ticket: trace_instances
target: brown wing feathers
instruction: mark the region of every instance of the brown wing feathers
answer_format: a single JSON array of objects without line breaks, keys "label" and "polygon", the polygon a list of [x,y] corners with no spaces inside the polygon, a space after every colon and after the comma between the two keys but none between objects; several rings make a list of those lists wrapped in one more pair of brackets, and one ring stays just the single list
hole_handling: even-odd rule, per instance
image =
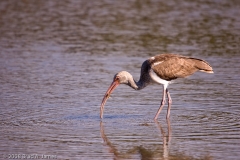
[{"label": "brown wing feathers", "polygon": [[149,61],[152,70],[161,78],[169,81],[178,78],[183,78],[192,74],[198,70],[209,73],[213,73],[212,68],[207,62],[200,59],[192,58],[178,55],[172,54],[160,54],[162,55],[155,56],[153,60],[153,58],[151,59],[150,57]]},{"label": "brown wing feathers", "polygon": [[213,73],[213,70],[209,63],[208,63],[205,61],[200,59],[192,58],[187,58],[190,60],[195,62],[191,62],[194,63],[196,68],[200,71],[209,73]]}]

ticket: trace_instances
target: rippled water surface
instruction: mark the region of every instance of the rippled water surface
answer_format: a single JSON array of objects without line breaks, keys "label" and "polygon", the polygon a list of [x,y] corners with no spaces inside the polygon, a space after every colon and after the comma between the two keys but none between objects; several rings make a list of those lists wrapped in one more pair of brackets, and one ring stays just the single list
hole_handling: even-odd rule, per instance
[{"label": "rippled water surface", "polygon": [[[37,155],[39,159],[44,157],[62,159],[239,159],[240,155],[240,52],[240,17],[239,2],[233,0],[211,1],[171,1],[140,0],[120,1],[102,0],[94,1],[84,0],[54,1],[4,0],[0,3],[0,126],[0,159],[16,158],[11,154],[28,155]],[[124,85],[118,87],[107,102],[104,113],[104,119],[100,121],[99,114],[100,104],[104,94],[111,83],[114,74],[122,70],[126,70],[133,74],[134,78],[138,79],[142,62],[146,59],[157,54],[166,52],[177,53],[204,59],[210,63],[214,70],[214,74],[197,73],[185,79],[175,80],[169,87],[173,102],[169,121],[165,120],[166,112],[166,105],[156,123],[152,120],[158,109],[162,95],[162,85],[151,85],[140,91],[135,91]]]}]

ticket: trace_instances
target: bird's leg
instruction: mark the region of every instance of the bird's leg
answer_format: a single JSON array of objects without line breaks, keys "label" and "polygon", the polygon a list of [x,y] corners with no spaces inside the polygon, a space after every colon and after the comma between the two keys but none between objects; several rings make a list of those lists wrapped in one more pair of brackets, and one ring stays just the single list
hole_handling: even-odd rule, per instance
[{"label": "bird's leg", "polygon": [[166,91],[168,99],[168,107],[166,119],[169,119],[170,115],[170,112],[172,101],[170,94],[170,93],[167,88]]},{"label": "bird's leg", "polygon": [[160,107],[159,107],[158,111],[155,116],[154,120],[155,120],[159,117],[158,116],[163,108],[163,107],[165,103],[166,87],[164,85],[163,90],[163,95]]}]

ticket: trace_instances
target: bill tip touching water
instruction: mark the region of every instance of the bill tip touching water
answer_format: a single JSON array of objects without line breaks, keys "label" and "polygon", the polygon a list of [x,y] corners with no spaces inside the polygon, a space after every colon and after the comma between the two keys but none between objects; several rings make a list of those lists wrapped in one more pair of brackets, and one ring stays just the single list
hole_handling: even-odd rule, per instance
[{"label": "bill tip touching water", "polygon": [[163,84],[163,91],[162,100],[159,108],[154,118],[155,121],[162,110],[166,100],[166,95],[168,99],[168,108],[166,118],[168,119],[170,116],[170,112],[172,100],[169,92],[167,88],[171,80],[179,78],[184,78],[191,75],[197,71],[200,71],[208,73],[214,73],[212,68],[209,63],[201,59],[189,57],[184,56],[176,54],[159,54],[144,61],[141,68],[141,72],[139,81],[135,81],[130,73],[126,71],[122,71],[118,73],[114,76],[113,81],[103,98],[100,109],[100,118],[103,118],[103,113],[105,104],[110,95],[116,87],[120,84],[125,84],[136,90],[141,90],[149,84],[154,83]]}]

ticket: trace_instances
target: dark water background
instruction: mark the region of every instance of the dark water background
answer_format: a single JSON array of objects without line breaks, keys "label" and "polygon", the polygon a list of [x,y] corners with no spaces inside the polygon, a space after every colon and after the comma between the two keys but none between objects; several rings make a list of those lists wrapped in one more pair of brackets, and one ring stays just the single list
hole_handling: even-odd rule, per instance
[{"label": "dark water background", "polygon": [[[135,0],[123,1],[101,0],[96,1],[88,0],[49,1],[25,0],[1,0],[0,5],[0,130],[0,159],[8,159],[9,154],[44,155],[56,155],[58,159],[240,159],[240,58],[240,2],[236,0],[219,0],[179,1]],[[137,92],[126,86],[118,87],[106,104],[103,122],[99,118],[99,109],[102,98],[110,84],[115,73],[122,70],[127,70],[138,80],[141,64],[144,60],[157,54],[166,52],[177,53],[207,60],[214,68],[214,74],[198,73],[185,79],[179,79],[169,86],[173,102],[170,121],[166,121],[166,105],[159,117],[158,122],[154,122],[153,118],[159,106],[162,94],[162,85],[153,85]]]}]

